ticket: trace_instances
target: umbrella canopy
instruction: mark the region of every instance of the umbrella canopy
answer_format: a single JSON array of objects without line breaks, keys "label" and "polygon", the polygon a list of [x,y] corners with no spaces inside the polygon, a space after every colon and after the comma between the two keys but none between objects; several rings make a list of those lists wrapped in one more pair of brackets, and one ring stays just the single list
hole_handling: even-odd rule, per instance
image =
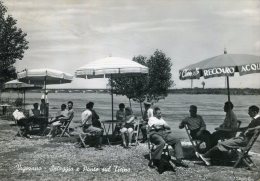
[{"label": "umbrella canopy", "polygon": [[43,88],[40,86],[36,86],[34,85],[21,82],[16,79],[5,83],[4,85],[4,89],[10,89],[19,90],[32,89]]},{"label": "umbrella canopy", "polygon": [[25,92],[26,90],[35,89],[40,89],[43,87],[41,86],[36,86],[31,84],[27,84],[19,81],[16,79],[5,83],[4,85],[4,89],[15,90],[19,91],[22,90],[24,95],[24,107],[25,105]]},{"label": "umbrella canopy", "polygon": [[29,70],[25,70],[17,74],[18,80],[26,83],[38,85],[52,84],[56,84],[69,83],[72,81],[73,77],[73,75],[57,70],[51,69],[33,69]]},{"label": "umbrella canopy", "polygon": [[124,74],[133,74],[148,73],[148,68],[138,63],[128,59],[117,57],[108,57],[106,58],[100,59],[92,62],[81,67],[77,70],[76,71],[76,77],[87,78],[89,78],[110,77],[111,75]]},{"label": "umbrella canopy", "polygon": [[230,101],[229,82],[229,76],[234,76],[234,72],[239,72],[239,75],[243,75],[255,73],[260,73],[260,56],[251,55],[245,54],[228,54],[227,55],[226,50],[223,55],[221,55],[206,59],[197,63],[188,66],[184,68],[179,70],[179,77],[181,80],[192,79],[198,79],[203,76],[206,80],[207,78],[225,76],[227,77],[228,101]]},{"label": "umbrella canopy", "polygon": [[254,73],[260,73],[260,56],[251,55],[243,54],[224,54],[222,55],[221,55],[206,59],[197,63],[188,66],[182,69],[181,68],[179,72],[180,78],[181,80],[190,79],[199,79],[202,75],[205,79],[213,77],[226,76],[234,76],[234,73],[237,72],[241,75],[249,74]]},{"label": "umbrella canopy", "polygon": [[112,120],[114,119],[113,116],[113,91],[112,78],[116,76],[120,76],[120,74],[129,74],[129,76],[131,76],[143,74],[147,74],[148,72],[148,68],[140,64],[129,59],[118,57],[109,57],[101,59],[89,63],[75,71],[76,77],[92,79],[91,78],[111,77],[111,95],[112,115]]}]

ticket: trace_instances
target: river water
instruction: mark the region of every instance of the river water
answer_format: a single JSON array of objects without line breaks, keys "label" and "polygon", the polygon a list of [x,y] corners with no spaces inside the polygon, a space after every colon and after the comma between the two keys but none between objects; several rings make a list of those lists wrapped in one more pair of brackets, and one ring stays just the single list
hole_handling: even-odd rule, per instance
[{"label": "river water", "polygon": [[[179,130],[178,127],[179,122],[184,118],[189,115],[189,105],[197,105],[199,114],[203,117],[209,131],[214,131],[214,128],[221,124],[224,120],[225,114],[223,110],[224,102],[228,100],[226,95],[208,95],[202,94],[198,95],[178,94],[170,94],[164,99],[154,104],[160,107],[164,118],[172,128],[178,135],[183,135],[184,130]],[[81,114],[83,111],[87,102],[91,101],[95,103],[94,108],[100,116],[101,120],[111,119],[111,95],[106,93],[49,93],[48,98],[50,106],[50,114],[54,116],[62,103],[66,103],[70,100],[74,102],[74,106],[75,114],[74,121],[79,122]],[[248,107],[252,105],[256,105],[260,107],[260,95],[232,95],[231,100],[234,105],[234,111],[238,119],[242,121],[242,126],[246,126],[250,121],[251,119],[248,115]],[[41,93],[26,93],[26,108],[32,108],[32,104],[36,102],[40,103]],[[114,113],[118,108],[118,104],[122,102],[127,106],[129,106],[129,101],[126,97],[114,95]],[[141,116],[140,104],[135,102],[131,101],[132,109],[137,116]],[[8,99],[12,101],[17,97],[17,93],[6,93],[2,94],[2,99]]]}]

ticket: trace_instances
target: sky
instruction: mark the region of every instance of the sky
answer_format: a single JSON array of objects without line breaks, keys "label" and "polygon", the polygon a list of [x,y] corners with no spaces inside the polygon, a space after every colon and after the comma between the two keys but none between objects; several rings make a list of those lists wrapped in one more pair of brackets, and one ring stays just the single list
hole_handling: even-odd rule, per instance
[{"label": "sky", "polygon": [[[150,57],[156,49],[162,50],[172,60],[172,79],[175,84],[175,88],[191,88],[191,80],[180,81],[178,75],[179,69],[207,58],[222,54],[225,47],[228,53],[260,55],[260,0],[254,0],[141,0],[26,0],[2,0],[8,11],[17,21],[17,26],[27,33],[27,39],[29,43],[29,48],[25,53],[23,59],[18,61],[15,65],[18,71],[25,69],[42,68],[51,68],[74,74],[76,69],[92,61],[110,56],[129,58],[140,55]],[[230,81],[230,87],[246,88],[260,88],[260,74],[254,74],[242,76],[236,74]],[[75,79],[71,84],[63,86],[77,88],[106,88],[107,80],[103,79],[86,80],[82,79]],[[225,88],[225,77],[221,78],[201,79],[193,81],[193,87],[202,87],[201,82],[205,81],[205,88]]]}]

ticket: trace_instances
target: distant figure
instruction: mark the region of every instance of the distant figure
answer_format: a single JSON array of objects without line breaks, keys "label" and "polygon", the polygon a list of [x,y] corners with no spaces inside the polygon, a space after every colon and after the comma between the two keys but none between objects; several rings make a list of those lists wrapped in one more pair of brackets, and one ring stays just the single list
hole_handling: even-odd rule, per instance
[{"label": "distant figure", "polygon": [[113,135],[118,135],[120,134],[120,130],[122,126],[122,123],[125,119],[125,105],[122,103],[120,103],[119,106],[119,110],[117,110],[116,115],[116,120],[121,123],[117,123],[114,130]]},{"label": "distant figure", "polygon": [[[130,144],[131,146],[133,132],[134,130],[134,123],[136,118],[133,114],[133,112],[131,108],[130,107],[126,107],[128,108],[125,108],[125,119],[120,130],[123,143],[123,147],[125,148],[129,148]],[[128,140],[126,142],[126,136]]]},{"label": "distant figure", "polygon": [[96,137],[96,141],[95,144],[96,149],[100,150],[104,149],[102,147],[102,143],[103,129],[96,127],[93,126],[92,117],[93,116],[92,112],[94,104],[93,102],[90,102],[86,104],[86,110],[82,113],[81,118],[83,130],[85,133],[89,133],[95,136]]},{"label": "distant figure", "polygon": [[220,130],[218,130],[212,133],[212,144],[213,146],[217,144],[218,142],[218,140],[227,139],[231,138],[235,136],[234,133],[229,131],[225,131],[221,130],[221,128],[233,130],[236,130],[237,128],[237,118],[234,112],[233,111],[233,106],[232,102],[225,102],[224,107],[224,112],[226,112],[226,115],[223,123],[219,126]]},{"label": "distant figure", "polygon": [[48,96],[48,91],[47,90],[42,94],[41,99],[41,100],[44,99],[45,101],[45,103],[50,103],[48,102],[48,98],[47,94]]},{"label": "distant figure", "polygon": [[254,134],[254,130],[249,130],[247,129],[258,127],[256,126],[260,126],[260,122],[259,107],[258,107],[254,105],[249,107],[248,112],[249,115],[252,119],[247,127],[241,128],[238,130],[243,132],[237,137],[232,138],[221,142],[217,143],[217,145],[212,148],[207,152],[204,154],[198,154],[200,158],[204,161],[206,165],[211,165],[211,161],[210,163],[211,158],[214,154],[217,151],[226,152],[230,150],[231,149],[236,149],[241,147],[245,147],[247,145]]},{"label": "distant figure", "polygon": [[48,117],[49,107],[47,103],[46,104],[45,99],[41,99],[40,110],[40,114],[45,117]]},{"label": "distant figure", "polygon": [[142,143],[146,142],[147,138],[147,131],[148,121],[150,117],[153,117],[153,112],[152,103],[150,102],[144,102],[145,112],[144,110],[143,119],[143,123],[141,125],[141,131],[143,136],[143,140],[140,142]]},{"label": "distant figure", "polygon": [[39,105],[38,103],[34,103],[33,106],[34,108],[29,111],[29,117],[33,117],[36,118],[40,116],[40,110],[38,109]]},{"label": "distant figure", "polygon": [[206,143],[206,149],[205,151],[211,148],[211,136],[210,132],[206,130],[206,125],[202,117],[203,116],[197,115],[197,106],[193,105],[191,105],[189,110],[190,114],[190,116],[182,120],[179,126],[180,129],[182,129],[187,125],[190,130],[190,134],[193,139],[197,139],[202,141]]}]

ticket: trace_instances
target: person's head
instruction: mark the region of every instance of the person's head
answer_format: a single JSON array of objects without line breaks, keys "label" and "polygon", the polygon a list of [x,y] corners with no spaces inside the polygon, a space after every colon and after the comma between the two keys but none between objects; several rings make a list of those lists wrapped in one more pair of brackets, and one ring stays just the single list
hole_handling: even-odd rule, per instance
[{"label": "person's head", "polygon": [[62,104],[61,107],[61,109],[62,111],[66,109],[66,104]]},{"label": "person's head", "polygon": [[248,112],[249,116],[252,118],[254,118],[259,112],[259,107],[258,107],[254,105],[253,105],[249,107]]},{"label": "person's head", "polygon": [[44,104],[45,104],[45,99],[41,99],[41,103]]},{"label": "person's head", "polygon": [[73,108],[73,102],[72,101],[68,101],[68,108],[69,110]]},{"label": "person's head", "polygon": [[86,104],[86,108],[90,110],[92,110],[94,106],[94,103],[93,102],[89,102]]},{"label": "person's head", "polygon": [[39,104],[38,103],[34,103],[33,105],[34,109],[38,109]]},{"label": "person's head", "polygon": [[196,117],[197,115],[197,106],[193,105],[191,105],[189,110],[191,118],[192,117]]},{"label": "person's head", "polygon": [[226,103],[225,101],[224,108],[224,112],[227,112],[233,109],[233,103],[229,101],[227,101]]},{"label": "person's head", "polygon": [[161,118],[161,111],[159,107],[155,107],[153,111],[154,116],[159,119]]},{"label": "person's head", "polygon": [[144,106],[146,110],[150,108],[152,104],[153,103],[145,101],[144,104]]},{"label": "person's head", "polygon": [[122,103],[119,104],[119,109],[122,110],[125,108],[125,105]]},{"label": "person's head", "polygon": [[125,114],[126,116],[134,114],[133,113],[133,112],[131,108],[130,107],[126,107],[125,110]]}]

